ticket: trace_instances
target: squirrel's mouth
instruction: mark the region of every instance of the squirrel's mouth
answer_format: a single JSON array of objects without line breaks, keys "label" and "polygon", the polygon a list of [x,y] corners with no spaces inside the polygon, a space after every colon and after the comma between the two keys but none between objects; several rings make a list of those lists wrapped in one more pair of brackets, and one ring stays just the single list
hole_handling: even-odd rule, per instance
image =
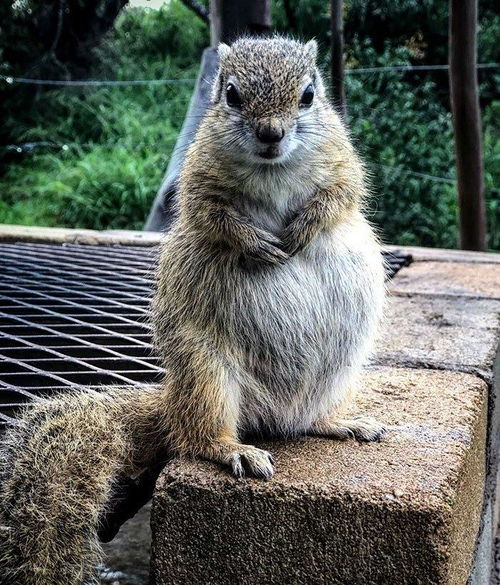
[{"label": "squirrel's mouth", "polygon": [[273,145],[271,146],[270,146],[265,150],[258,153],[259,158],[260,157],[268,160],[280,157],[282,154],[280,147],[277,145]]}]

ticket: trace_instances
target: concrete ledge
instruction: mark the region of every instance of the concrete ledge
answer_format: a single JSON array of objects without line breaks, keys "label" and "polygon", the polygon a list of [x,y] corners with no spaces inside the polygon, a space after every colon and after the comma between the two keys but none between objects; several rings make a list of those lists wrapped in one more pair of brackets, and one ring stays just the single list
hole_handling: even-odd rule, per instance
[{"label": "concrete ledge", "polygon": [[67,243],[91,245],[120,245],[143,246],[153,246],[160,243],[162,236],[161,232],[147,232],[127,230],[108,230],[102,231],[86,229],[55,228],[23,226],[16,225],[0,224],[0,241],[20,241],[46,243]]},{"label": "concrete ledge", "polygon": [[500,253],[479,252],[460,250],[435,248],[413,247],[405,247],[392,245],[388,245],[383,248],[393,252],[402,251],[411,255],[414,262],[423,262],[427,261],[440,262],[456,262],[479,263],[500,263]]},{"label": "concrete ledge", "polygon": [[459,373],[382,368],[367,372],[357,407],[391,425],[387,438],[377,445],[306,438],[302,440],[268,444],[277,461],[277,474],[272,481],[236,480],[213,464],[178,460],[169,465],[158,482],[152,519],[153,537],[152,579],[155,585],[203,584],[208,585],[317,585],[464,585],[469,577],[483,503],[486,437],[486,384],[475,376]]},{"label": "concrete ledge", "polygon": [[427,368],[435,368],[476,373],[489,382],[492,381],[494,363],[498,345],[498,332],[500,328],[500,301],[485,299],[471,301],[468,297],[429,295],[392,295],[387,302],[386,316],[376,348],[376,353],[373,360],[375,364]]},{"label": "concrete ledge", "polygon": [[483,298],[500,299],[500,263],[430,262],[416,262],[407,267],[400,270],[389,286],[390,292],[398,294],[427,294],[457,296],[462,296],[472,298]]}]

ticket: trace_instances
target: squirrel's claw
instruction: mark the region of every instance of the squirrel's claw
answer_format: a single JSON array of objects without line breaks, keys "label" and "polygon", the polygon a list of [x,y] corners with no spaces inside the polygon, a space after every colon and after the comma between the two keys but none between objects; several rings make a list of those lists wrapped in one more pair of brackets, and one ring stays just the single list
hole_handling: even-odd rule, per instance
[{"label": "squirrel's claw", "polygon": [[290,229],[286,229],[283,236],[282,241],[281,249],[289,256],[293,256],[302,250],[306,245],[301,238],[295,236],[293,231]]},{"label": "squirrel's claw", "polygon": [[249,250],[246,254],[248,258],[255,261],[272,265],[283,264],[290,256],[283,250],[282,241],[275,235],[262,229],[256,228],[256,233],[258,237],[257,243],[253,249]]},{"label": "squirrel's claw", "polygon": [[379,441],[386,432],[387,428],[376,420],[370,417],[361,416],[357,416],[350,419],[338,419],[322,421],[318,421],[311,430],[313,434],[332,437],[338,439],[354,439],[360,442],[368,442]]},{"label": "squirrel's claw", "polygon": [[271,454],[267,451],[251,446],[245,446],[240,452],[236,452],[231,455],[230,460],[230,465],[234,476],[240,478],[246,475],[264,479],[270,479],[274,473],[274,460]]},{"label": "squirrel's claw", "polygon": [[371,417],[358,416],[353,418],[353,424],[352,432],[354,433],[355,439],[359,442],[368,442],[379,441],[387,431],[387,427]]},{"label": "squirrel's claw", "polygon": [[235,453],[231,458],[231,462],[230,463],[233,475],[238,478],[240,478],[244,477],[245,473],[241,459],[241,455],[239,453]]},{"label": "squirrel's claw", "polygon": [[244,254],[242,259],[246,260],[252,264],[264,264],[273,266],[278,265],[282,265],[290,256],[280,248],[264,240],[261,240],[256,248]]},{"label": "squirrel's claw", "polygon": [[282,264],[289,258],[288,254],[279,248],[267,242],[261,242],[256,250],[248,255],[251,259],[273,265],[278,264]]}]

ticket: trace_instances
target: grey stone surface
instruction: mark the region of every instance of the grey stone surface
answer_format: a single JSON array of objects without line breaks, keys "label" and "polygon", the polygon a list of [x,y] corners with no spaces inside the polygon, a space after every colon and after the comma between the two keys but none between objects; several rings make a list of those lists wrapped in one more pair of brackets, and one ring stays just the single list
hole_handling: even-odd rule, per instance
[{"label": "grey stone surface", "polygon": [[500,585],[500,532],[499,530],[495,543],[495,547],[494,560],[495,564],[491,579],[491,585]]},{"label": "grey stone surface", "polygon": [[273,481],[236,480],[216,465],[202,462],[174,461],[160,477],[154,499],[152,579],[155,585],[175,585],[199,583],[206,585],[379,585],[465,585],[470,572],[483,501],[486,429],[486,384],[477,377],[460,373],[382,368],[368,371],[356,409],[384,420],[391,427],[386,439],[377,444],[361,444],[310,438],[266,444],[277,460],[277,473]]},{"label": "grey stone surface", "polygon": [[489,298],[500,299],[500,263],[434,262],[416,262],[400,270],[390,284],[389,289],[393,292],[397,293],[446,295],[479,298]]},{"label": "grey stone surface", "polygon": [[484,507],[482,518],[482,525],[475,552],[473,566],[469,580],[467,585],[483,585],[488,584],[494,569],[494,564],[495,532],[493,528],[493,506],[490,498]]},{"label": "grey stone surface", "polygon": [[425,295],[391,295],[387,301],[386,316],[376,348],[374,363],[403,366],[446,369],[481,373],[483,378],[491,380],[494,361],[499,341],[500,319],[500,301],[485,299],[471,299],[467,297],[449,297]]},{"label": "grey stone surface", "polygon": [[412,256],[414,262],[429,261],[450,262],[483,263],[500,263],[500,253],[478,252],[461,250],[433,248],[388,245],[383,248],[391,252],[401,251]]}]

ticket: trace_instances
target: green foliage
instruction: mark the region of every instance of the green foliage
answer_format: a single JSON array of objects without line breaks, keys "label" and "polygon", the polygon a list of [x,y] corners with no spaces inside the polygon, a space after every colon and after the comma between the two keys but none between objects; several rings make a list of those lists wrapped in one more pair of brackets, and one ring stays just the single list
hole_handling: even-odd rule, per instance
[{"label": "green foliage", "polygon": [[[12,115],[4,120],[4,128],[14,144],[43,141],[68,147],[35,149],[33,154],[9,154],[4,160],[0,186],[0,222],[55,226],[141,229],[169,159],[192,92],[192,80],[167,85],[109,88],[63,88],[42,93],[17,108],[11,107]],[[452,125],[449,111],[446,72],[410,73],[390,72],[347,76],[348,117],[353,137],[367,164],[374,195],[368,213],[385,241],[403,244],[455,247],[457,243],[457,212]],[[96,59],[88,77],[123,79],[169,78],[191,80],[195,77],[202,49],[208,44],[208,28],[178,0],[171,0],[162,10],[130,9],[123,12],[106,41],[93,51]],[[346,56],[349,67],[362,67],[445,62],[447,3],[443,0],[400,0],[382,5],[375,1],[346,0]],[[500,76],[491,70],[480,72],[483,119],[486,194],[491,249],[500,249],[500,144],[498,137],[500,102],[496,100]],[[323,64],[327,65],[329,4],[324,0],[307,0],[292,4],[293,35],[303,38],[317,36],[323,49]],[[481,61],[500,61],[498,38],[500,19],[491,0],[481,3],[479,49]],[[287,31],[288,23],[282,0],[274,0],[273,17],[279,31]],[[15,102],[21,95],[15,86],[8,97]]]},{"label": "green foliage", "polygon": [[[457,207],[454,171],[453,131],[450,112],[436,99],[436,83],[432,77],[423,77],[418,84],[412,83],[398,72],[389,72],[347,76],[347,89],[349,112],[349,123],[358,148],[363,154],[370,172],[373,195],[371,214],[373,222],[379,226],[385,240],[406,245],[457,247]],[[500,102],[492,102],[484,111],[485,177],[490,239],[490,248],[500,248],[498,193],[493,190],[495,184],[499,186],[500,172],[499,143],[494,131],[495,110],[498,114]],[[368,42],[352,44],[351,57],[367,59],[373,66],[386,66],[409,63],[409,50],[403,47],[394,50],[387,46],[384,53],[378,56]]]},{"label": "green foliage", "polygon": [[[66,149],[35,150],[35,154],[17,155],[20,160],[11,157],[0,182],[0,222],[54,226],[141,229],[160,183],[184,117],[194,85],[201,53],[208,40],[207,28],[178,2],[171,2],[160,11],[132,9],[122,14],[113,33],[99,50],[100,58],[91,72],[92,78],[141,79],[174,79],[173,84],[124,87],[107,87],[63,88],[44,93],[20,114],[6,121],[5,125],[15,127],[16,143],[48,142],[57,145],[66,145]],[[182,47],[181,56],[174,58],[176,42]]]},{"label": "green foliage", "polygon": [[[448,76],[446,70],[426,73],[389,72],[346,76],[349,125],[358,148],[363,154],[370,174],[373,196],[369,212],[385,241],[413,245],[456,247],[458,238],[453,132],[449,104]],[[384,3],[373,0],[346,0],[344,4],[347,67],[366,67],[446,63],[448,56],[448,3],[443,0],[400,0]],[[479,71],[483,126],[486,199],[490,249],[500,249],[500,143],[498,139],[499,95],[500,76],[497,69]],[[329,18],[328,3],[316,0],[290,4],[292,13],[287,16],[284,0],[275,0],[273,16],[278,29],[284,32],[292,25],[294,34],[300,38],[315,37],[319,40],[324,71],[328,69]],[[500,16],[494,0],[484,0],[479,7],[478,62],[500,62]]]}]

